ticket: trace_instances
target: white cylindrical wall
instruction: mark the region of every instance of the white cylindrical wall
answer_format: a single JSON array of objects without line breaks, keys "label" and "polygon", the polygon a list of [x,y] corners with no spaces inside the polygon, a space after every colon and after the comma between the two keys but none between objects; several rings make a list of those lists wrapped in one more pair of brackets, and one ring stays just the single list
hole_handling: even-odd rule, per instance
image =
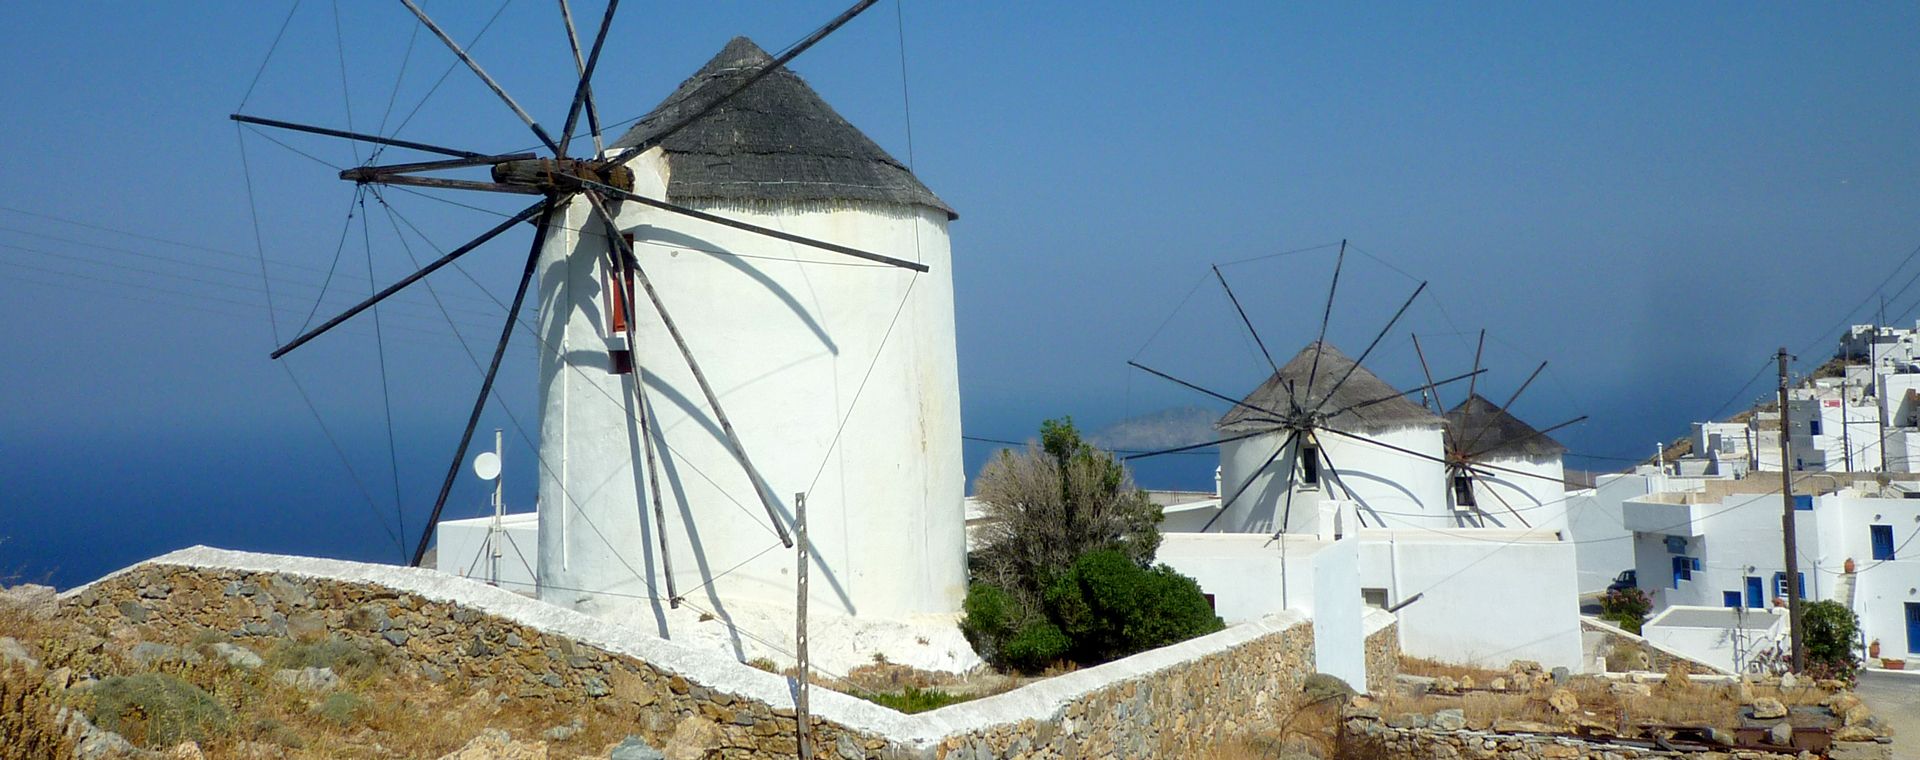
[{"label": "white cylindrical wall", "polygon": [[[1318,444],[1323,448],[1322,481],[1316,489],[1296,485],[1290,510],[1287,506],[1288,471],[1297,472],[1296,446],[1289,445],[1279,458],[1261,469],[1285,439],[1285,432],[1275,432],[1221,445],[1221,476],[1224,500],[1251,477],[1251,484],[1226,507],[1210,532],[1277,532],[1284,515],[1287,533],[1317,533],[1321,499],[1343,499],[1355,501],[1358,514],[1369,528],[1417,525],[1439,528],[1455,526],[1445,491],[1445,466],[1433,459],[1418,457],[1339,435],[1318,435]],[[1384,444],[1440,457],[1443,435],[1438,427],[1392,430],[1367,436]]]},{"label": "white cylindrical wall", "polygon": [[[700,207],[705,211],[775,229],[925,263],[931,271],[920,274],[628,203],[618,206],[618,227],[635,237],[637,260],[663,299],[763,479],[782,524],[791,524],[795,494],[805,491],[812,548],[811,601],[817,611],[888,617],[956,611],[966,588],[963,490],[951,265],[945,211],[902,205]],[[542,264],[541,327],[550,349],[542,352],[543,468],[540,493],[542,598],[576,606],[666,594],[656,531],[665,532],[676,588],[694,604],[715,609],[733,601],[794,604],[794,553],[783,547],[671,337],[642,293],[635,304],[637,374],[610,374],[603,288],[607,241],[584,203],[575,202],[563,225],[584,231],[552,235]],[[648,503],[639,431],[628,415],[636,376],[645,379],[667,519],[657,526]],[[656,149],[632,161],[639,194],[663,197],[667,170]]]}]

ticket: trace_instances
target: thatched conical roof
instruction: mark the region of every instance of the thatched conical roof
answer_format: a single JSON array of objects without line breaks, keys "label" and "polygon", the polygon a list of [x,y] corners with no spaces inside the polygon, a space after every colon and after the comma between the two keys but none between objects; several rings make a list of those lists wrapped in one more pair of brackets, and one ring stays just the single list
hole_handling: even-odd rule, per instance
[{"label": "thatched conical roof", "polygon": [[[1330,344],[1321,347],[1317,372],[1314,365],[1317,342],[1302,350],[1241,402],[1247,405],[1280,412],[1289,412],[1292,398],[1304,409],[1332,413],[1354,405],[1367,404],[1361,408],[1347,410],[1326,419],[1326,426],[1346,432],[1377,433],[1395,429],[1441,426],[1441,419],[1419,404],[1409,400],[1395,388]],[[1273,425],[1257,418],[1267,416],[1237,405],[1218,421],[1217,427],[1226,432],[1246,432]],[[1307,386],[1311,374],[1313,387]]]},{"label": "thatched conical roof", "polygon": [[[753,203],[842,203],[850,201],[928,206],[956,217],[955,213],[904,166],[843,118],[798,76],[783,67],[758,81],[690,125],[668,136],[661,144],[670,168],[667,196],[672,201],[723,201]],[[720,98],[773,58],[749,39],[737,36],[701,69],[611,146],[618,150],[650,140],[684,116]]]},{"label": "thatched conical roof", "polygon": [[1454,446],[1464,449],[1465,453],[1484,452],[1479,459],[1498,458],[1550,459],[1562,456],[1568,449],[1547,435],[1538,435],[1536,429],[1477,393],[1445,414],[1444,419]]}]

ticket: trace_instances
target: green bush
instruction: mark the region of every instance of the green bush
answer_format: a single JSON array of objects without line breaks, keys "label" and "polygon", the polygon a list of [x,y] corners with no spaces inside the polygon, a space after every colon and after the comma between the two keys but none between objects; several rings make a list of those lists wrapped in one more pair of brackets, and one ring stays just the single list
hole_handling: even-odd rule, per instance
[{"label": "green bush", "polygon": [[368,705],[365,699],[354,693],[342,691],[330,694],[315,707],[315,712],[325,719],[339,726],[349,726],[361,717]]},{"label": "green bush", "polygon": [[1046,591],[1047,608],[1071,643],[1071,654],[1076,661],[1092,663],[1109,661],[1223,629],[1224,623],[1212,610],[1196,582],[1164,565],[1149,569],[1141,567],[1117,550],[1102,550],[1086,553]]},{"label": "green bush", "polygon": [[1859,622],[1856,614],[1842,603],[1831,600],[1807,602],[1802,610],[1803,643],[1810,672],[1817,670],[1821,676],[1850,682],[1855,678],[1860,663],[1856,649],[1859,636]]},{"label": "green bush", "polygon": [[1000,651],[1003,666],[1025,672],[1038,672],[1059,661],[1068,653],[1073,643],[1056,624],[1041,618],[1029,624],[1005,642]]},{"label": "green bush", "polygon": [[131,676],[113,676],[100,681],[91,691],[95,703],[90,717],[101,728],[121,734],[129,740],[147,747],[169,747],[186,740],[201,741],[226,732],[232,720],[232,712],[199,687],[174,676],[156,673],[145,673]]},{"label": "green bush", "polygon": [[1610,590],[1600,599],[1601,619],[1609,621],[1634,634],[1639,634],[1646,615],[1651,609],[1651,600],[1645,591],[1636,588]]}]

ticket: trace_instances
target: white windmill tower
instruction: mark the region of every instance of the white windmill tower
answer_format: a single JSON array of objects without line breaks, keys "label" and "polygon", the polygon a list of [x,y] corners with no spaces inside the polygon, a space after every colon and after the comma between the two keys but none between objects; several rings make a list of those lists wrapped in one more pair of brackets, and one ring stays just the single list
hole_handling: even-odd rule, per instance
[{"label": "white windmill tower", "polygon": [[[956,610],[965,586],[963,487],[947,206],[899,163],[837,114],[800,77],[779,69],[662,141],[659,130],[724,94],[772,61],[754,42],[737,37],[609,149],[653,144],[630,160],[635,192],[738,221],[867,250],[899,252],[928,269],[914,274],[634,203],[616,212],[615,223],[682,331],[728,418],[722,420],[704,400],[674,335],[642,306],[630,335],[615,274],[604,227],[584,199],[567,209],[541,258],[541,328],[551,349],[542,353],[543,455],[567,466],[543,474],[541,489],[541,598],[576,606],[697,589],[710,598],[792,604],[792,560],[777,551],[797,493],[807,492],[817,610],[889,617]],[[723,428],[729,424],[748,447],[773,515],[763,510]],[[647,418],[647,441],[628,413],[637,391]]]},{"label": "white windmill tower", "polygon": [[[277,359],[525,222],[535,227],[531,250],[476,400],[413,561],[421,562],[530,294],[536,306],[541,398],[539,594],[557,603],[586,607],[639,598],[667,607],[695,595],[794,604],[791,562],[774,549],[794,546],[788,523],[794,498],[807,494],[818,601],[828,611],[880,617],[954,611],[965,591],[963,480],[947,223],[953,212],[898,163],[827,106],[785,64],[875,3],[862,0],[775,58],[739,38],[611,147],[604,146],[591,83],[617,4],[610,3],[590,46],[573,39],[579,77],[556,139],[411,0],[400,1],[525,123],[550,154],[478,152],[383,136],[234,114],[241,123],[337,137],[440,156],[437,160],[359,166],[339,175],[364,186],[404,185],[538,196],[538,202],[274,351]],[[594,151],[580,158],[574,127],[587,123]],[[444,175],[485,167],[492,181]]]}]

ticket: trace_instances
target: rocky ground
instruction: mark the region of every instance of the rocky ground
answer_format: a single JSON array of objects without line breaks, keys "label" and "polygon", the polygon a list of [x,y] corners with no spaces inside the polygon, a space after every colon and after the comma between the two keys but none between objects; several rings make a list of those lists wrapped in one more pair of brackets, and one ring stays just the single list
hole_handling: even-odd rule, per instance
[{"label": "rocky ground", "polygon": [[461,691],[383,666],[381,658],[334,640],[234,640],[213,631],[185,646],[98,635],[57,615],[52,588],[24,586],[0,591],[0,760],[141,758],[448,758],[453,760],[596,758],[651,760],[672,756],[619,729],[617,720],[483,690]]}]

